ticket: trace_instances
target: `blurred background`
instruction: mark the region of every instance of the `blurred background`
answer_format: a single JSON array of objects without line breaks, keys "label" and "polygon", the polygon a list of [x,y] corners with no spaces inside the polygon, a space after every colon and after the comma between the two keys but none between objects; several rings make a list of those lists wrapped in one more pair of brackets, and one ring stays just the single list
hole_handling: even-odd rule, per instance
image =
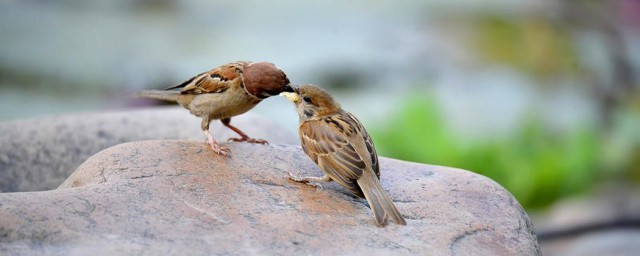
[{"label": "blurred background", "polygon": [[[294,83],[314,83],[329,89],[346,109],[358,116],[370,131],[381,155],[411,161],[464,168],[492,178],[514,194],[532,217],[545,253],[567,255],[595,251],[584,245],[617,248],[640,245],[640,1],[633,0],[472,0],[316,1],[184,1],[164,0],[66,1],[0,0],[0,122],[75,112],[123,110],[142,107],[150,103],[125,97],[136,90],[168,87],[218,65],[237,60],[270,61],[282,68]],[[269,118],[295,133],[297,121],[293,108],[284,98],[272,97],[252,111]]]}]

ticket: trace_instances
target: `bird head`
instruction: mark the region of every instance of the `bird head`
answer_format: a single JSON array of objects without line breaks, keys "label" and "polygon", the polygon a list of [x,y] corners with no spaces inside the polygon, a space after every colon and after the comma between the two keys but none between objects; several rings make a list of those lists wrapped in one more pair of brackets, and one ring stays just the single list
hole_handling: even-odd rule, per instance
[{"label": "bird head", "polygon": [[317,119],[337,113],[342,110],[340,106],[327,91],[315,85],[308,84],[306,85],[302,85],[297,88],[293,88],[295,92],[282,92],[280,95],[284,96],[294,103],[299,115],[301,121],[313,119]]},{"label": "bird head", "polygon": [[274,65],[273,63],[265,62],[259,62],[255,63],[247,62],[243,67],[243,82],[247,91],[258,98],[263,99],[280,94],[282,92],[292,92],[293,88],[291,87],[290,82],[285,73]]}]

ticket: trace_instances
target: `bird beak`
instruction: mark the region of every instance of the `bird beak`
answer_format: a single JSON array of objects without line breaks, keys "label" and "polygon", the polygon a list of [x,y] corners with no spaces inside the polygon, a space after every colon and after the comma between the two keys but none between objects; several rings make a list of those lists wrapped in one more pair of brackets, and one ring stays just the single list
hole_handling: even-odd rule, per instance
[{"label": "bird beak", "polygon": [[294,103],[296,103],[300,102],[300,99],[297,88],[293,85],[290,84],[285,86],[285,91],[280,93],[279,95],[286,97],[289,100]]},{"label": "bird beak", "polygon": [[294,85],[288,84],[286,86],[285,84],[284,92],[291,92],[295,93],[296,91],[294,87]]},{"label": "bird beak", "polygon": [[283,92],[279,94],[285,97],[292,102],[296,103],[300,102],[300,98],[298,94],[297,93],[287,92]]},{"label": "bird beak", "polygon": [[296,103],[300,102],[300,98],[298,94],[299,93],[293,92],[284,92],[280,93],[280,95],[285,97],[289,100],[294,103]]}]

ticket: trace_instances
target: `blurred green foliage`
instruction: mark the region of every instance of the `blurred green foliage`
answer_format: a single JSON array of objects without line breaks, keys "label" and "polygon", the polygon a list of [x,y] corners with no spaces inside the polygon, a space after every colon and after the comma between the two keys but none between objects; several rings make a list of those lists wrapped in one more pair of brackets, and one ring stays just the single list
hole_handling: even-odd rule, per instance
[{"label": "blurred green foliage", "polygon": [[457,137],[447,124],[434,101],[425,96],[410,96],[394,117],[386,123],[372,130],[372,136],[381,155],[410,161],[462,168],[487,176],[501,184],[515,196],[524,207],[529,209],[544,207],[559,198],[588,190],[600,177],[598,170],[601,165],[601,141],[598,134],[594,129],[586,128],[561,134],[553,131],[534,118],[524,121],[518,129],[497,138],[487,138],[470,141]]},{"label": "blurred green foliage", "polygon": [[560,25],[545,17],[532,17],[528,16],[517,19],[496,15],[479,16],[477,21],[473,23],[475,28],[471,47],[476,49],[482,58],[490,62],[503,63],[515,67],[532,75],[542,77],[571,74],[577,71],[577,63],[575,51],[570,34],[566,27]]}]

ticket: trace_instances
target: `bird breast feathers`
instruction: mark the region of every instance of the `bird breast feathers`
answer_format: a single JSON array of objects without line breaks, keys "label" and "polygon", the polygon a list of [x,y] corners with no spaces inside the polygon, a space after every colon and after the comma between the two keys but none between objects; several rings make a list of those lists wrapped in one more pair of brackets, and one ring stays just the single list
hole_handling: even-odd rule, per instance
[{"label": "bird breast feathers", "polygon": [[357,133],[355,128],[350,124],[341,120],[337,121],[335,118],[331,121],[321,120],[313,120],[303,123],[300,127],[300,135],[303,146],[311,157],[312,159],[316,159],[316,162],[323,161],[327,167],[331,168],[344,178],[353,179],[357,179],[367,167],[371,165],[371,160],[366,146],[361,134]]}]

